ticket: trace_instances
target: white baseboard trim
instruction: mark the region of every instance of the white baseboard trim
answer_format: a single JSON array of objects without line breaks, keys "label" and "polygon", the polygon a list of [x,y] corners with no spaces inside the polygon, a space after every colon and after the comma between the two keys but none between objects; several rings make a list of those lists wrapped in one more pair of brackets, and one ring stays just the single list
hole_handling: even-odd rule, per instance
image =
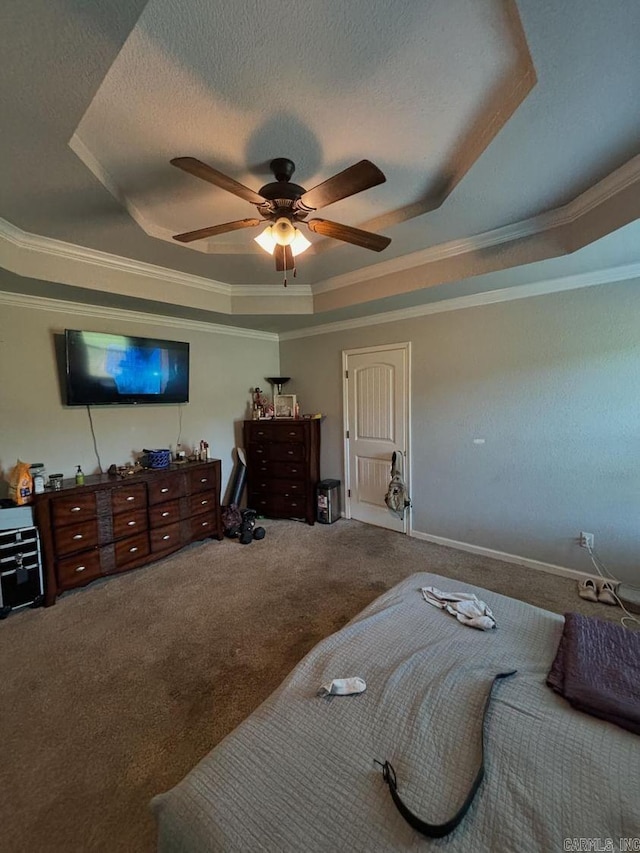
[{"label": "white baseboard trim", "polygon": [[588,577],[598,577],[588,572],[548,563],[471,544],[412,530],[409,535],[417,539],[506,562],[551,574],[558,575],[578,580]]}]

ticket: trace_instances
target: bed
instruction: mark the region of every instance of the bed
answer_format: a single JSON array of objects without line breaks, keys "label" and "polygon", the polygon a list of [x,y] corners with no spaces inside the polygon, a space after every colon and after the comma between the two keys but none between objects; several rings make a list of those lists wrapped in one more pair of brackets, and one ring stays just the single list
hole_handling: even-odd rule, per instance
[{"label": "bed", "polygon": [[[318,644],[255,712],[230,734],[173,789],[154,798],[151,806],[157,821],[159,853],[206,853],[210,851],[414,851],[440,848],[452,851],[511,850],[546,851],[581,848],[568,846],[584,838],[612,840],[617,851],[620,838],[640,839],[640,736],[577,711],[544,684],[563,630],[563,617],[498,594],[430,573],[414,574],[376,600],[344,628]],[[401,796],[408,809],[435,824],[453,816],[469,790],[479,764],[483,709],[495,674],[514,669],[518,673],[495,683],[485,721],[485,779],[461,824],[444,839],[427,839],[410,827],[395,807],[377,761],[393,763]],[[492,610],[499,627],[492,631],[473,630],[425,602],[420,591],[425,586],[476,593]],[[368,685],[360,695],[319,698],[317,689],[333,678],[360,675]]]}]

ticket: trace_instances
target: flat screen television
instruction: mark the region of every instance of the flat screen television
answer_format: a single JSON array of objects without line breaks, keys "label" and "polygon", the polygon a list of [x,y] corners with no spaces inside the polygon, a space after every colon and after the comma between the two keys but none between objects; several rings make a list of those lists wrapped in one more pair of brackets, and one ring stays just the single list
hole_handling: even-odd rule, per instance
[{"label": "flat screen television", "polygon": [[66,403],[71,406],[81,405],[186,403],[189,398],[189,343],[65,329]]}]

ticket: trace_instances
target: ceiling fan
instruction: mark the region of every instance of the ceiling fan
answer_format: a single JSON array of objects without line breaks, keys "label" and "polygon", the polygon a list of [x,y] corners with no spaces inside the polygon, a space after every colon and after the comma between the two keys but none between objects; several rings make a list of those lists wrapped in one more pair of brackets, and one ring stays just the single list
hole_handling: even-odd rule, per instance
[{"label": "ceiling fan", "polygon": [[223,189],[255,205],[262,218],[246,218],[175,235],[172,239],[187,243],[241,229],[255,227],[265,222],[271,223],[255,240],[264,249],[275,256],[276,270],[285,271],[295,268],[294,258],[311,244],[295,225],[303,223],[313,232],[378,252],[384,250],[391,242],[390,238],[350,226],[323,219],[314,218],[304,222],[308,215],[318,209],[385,182],[385,175],[370,161],[363,160],[351,166],[308,191],[290,180],[296,168],[294,162],[287,158],[276,158],[269,163],[275,179],[256,192],[192,156],[171,159],[171,165]]}]

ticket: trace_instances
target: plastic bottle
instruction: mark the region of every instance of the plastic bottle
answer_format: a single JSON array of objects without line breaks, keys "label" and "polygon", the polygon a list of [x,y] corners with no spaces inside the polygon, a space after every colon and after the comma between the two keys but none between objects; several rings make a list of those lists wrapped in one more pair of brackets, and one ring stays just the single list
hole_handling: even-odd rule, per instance
[{"label": "plastic bottle", "polygon": [[83,485],[84,483],[85,478],[80,465],[77,466],[77,471],[75,477],[75,481],[76,485]]}]

